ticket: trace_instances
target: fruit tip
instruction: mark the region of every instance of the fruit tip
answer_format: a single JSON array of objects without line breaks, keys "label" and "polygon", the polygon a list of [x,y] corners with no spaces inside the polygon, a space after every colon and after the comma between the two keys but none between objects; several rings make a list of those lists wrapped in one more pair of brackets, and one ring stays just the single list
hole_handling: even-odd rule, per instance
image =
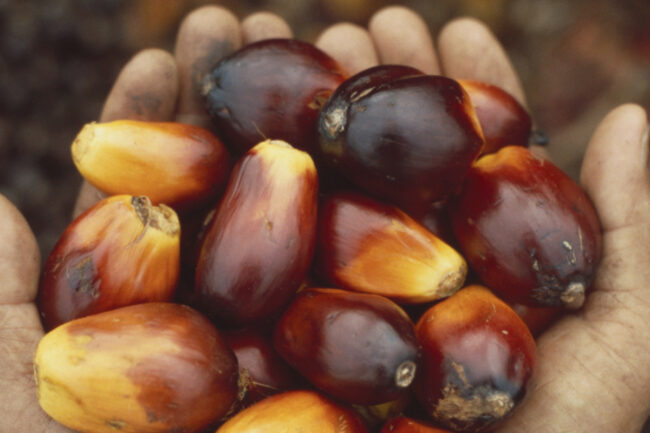
[{"label": "fruit tip", "polygon": [[416,364],[412,361],[407,360],[401,363],[397,369],[395,377],[395,381],[396,385],[400,388],[406,388],[411,385],[411,384],[415,378],[417,369]]},{"label": "fruit tip", "polygon": [[146,196],[135,196],[131,199],[131,203],[137,216],[145,227],[152,227],[161,231],[170,236],[175,236],[180,230],[180,223],[177,214],[171,207],[161,204],[157,206],[153,206],[150,199]]},{"label": "fruit tip", "polygon": [[95,130],[97,123],[93,121],[84,125],[80,131],[75,138],[71,146],[71,150],[73,161],[76,165],[79,165],[81,161],[88,151],[90,146],[95,137]]},{"label": "fruit tip", "polygon": [[586,296],[586,290],[585,285],[581,282],[573,282],[561,293],[560,298],[564,306],[569,309],[579,309],[584,304]]}]

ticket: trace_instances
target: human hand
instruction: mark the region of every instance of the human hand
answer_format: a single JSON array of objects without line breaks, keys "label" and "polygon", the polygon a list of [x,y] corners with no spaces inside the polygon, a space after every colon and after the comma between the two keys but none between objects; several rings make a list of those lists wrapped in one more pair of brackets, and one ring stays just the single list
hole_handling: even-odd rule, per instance
[{"label": "human hand", "polygon": [[[510,418],[496,428],[495,433],[624,432],[639,432],[650,412],[650,323],[647,318],[650,313],[650,301],[647,297],[650,256],[645,246],[650,239],[650,188],[648,162],[648,121],[645,111],[639,106],[628,104],[614,109],[600,122],[589,143],[581,173],[581,184],[594,203],[603,226],[603,254],[592,292],[583,308],[559,321],[538,339],[537,371],[528,387],[528,396]],[[518,78],[499,43],[484,25],[472,19],[458,19],[447,24],[440,32],[435,49],[424,24],[418,16],[402,8],[388,8],[376,14],[370,22],[369,32],[344,24],[332,27],[319,38],[318,45],[354,72],[372,66],[377,62],[406,64],[430,73],[488,82],[507,90],[525,106],[526,101]]]},{"label": "human hand", "polygon": [[[650,256],[643,247],[650,239],[650,185],[647,178],[647,144],[640,144],[648,122],[641,108],[628,105],[614,110],[598,127],[587,151],[582,176],[583,185],[596,205],[605,230],[603,260],[592,294],[582,310],[563,319],[539,338],[538,369],[525,402],[498,432],[639,431],[649,409],[650,386],[648,324],[645,318],[650,312],[650,302],[643,296],[644,284],[648,279]],[[260,13],[240,22],[229,12],[219,7],[204,7],[187,16],[180,29],[174,55],[158,50],[146,50],[136,55],[122,70],[104,106],[100,122],[123,118],[162,121],[174,120],[209,127],[209,122],[197,90],[202,76],[218,59],[245,44],[259,39],[291,36],[291,29],[278,17]],[[441,31],[436,49],[421,18],[402,8],[390,8],[375,14],[367,30],[344,23],[325,30],[316,43],[353,73],[379,63],[399,63],[411,65],[423,71],[490,82],[504,88],[525,104],[524,94],[515,73],[500,45],[483,25],[471,19],[454,20]],[[32,375],[32,354],[43,331],[33,302],[38,280],[38,248],[26,224],[10,203],[0,200],[0,211],[6,222],[0,234],[0,255],[7,270],[0,275],[0,334],[2,341],[0,384],[0,430],[55,433],[69,431],[49,419],[38,406]],[[76,207],[75,215],[99,199],[98,191],[84,184]]]}]

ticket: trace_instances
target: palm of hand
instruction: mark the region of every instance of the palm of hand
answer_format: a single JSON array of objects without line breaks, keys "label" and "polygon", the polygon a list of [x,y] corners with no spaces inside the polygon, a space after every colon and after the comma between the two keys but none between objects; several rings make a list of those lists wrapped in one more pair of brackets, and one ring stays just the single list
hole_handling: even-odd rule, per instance
[{"label": "palm of hand", "polygon": [[[637,106],[624,106],[614,111],[603,121],[593,137],[583,166],[582,181],[595,204],[604,226],[604,252],[594,291],[580,314],[567,317],[550,329],[539,341],[539,368],[527,402],[498,431],[503,432],[547,432],[573,431],[579,425],[586,431],[638,431],[648,413],[649,402],[638,397],[650,395],[650,374],[647,370],[650,342],[644,338],[650,331],[646,318],[650,313],[650,304],[643,292],[650,277],[650,254],[643,247],[650,242],[650,184],[647,178],[647,150],[641,139],[647,124],[644,111]],[[241,24],[229,12],[217,7],[207,7],[194,12],[186,18],[179,32],[174,56],[159,50],[149,50],[139,53],[125,66],[107,100],[100,121],[122,118],[162,121],[174,120],[208,127],[209,123],[197,91],[201,76],[221,57],[249,42],[269,37],[291,37],[291,31],[282,20],[267,14],[252,15]],[[347,24],[333,26],[321,35],[316,44],[353,73],[379,63],[399,63],[411,65],[428,73],[444,73],[452,77],[487,81],[505,88],[523,103],[524,98],[517,78],[502,49],[485,27],[472,20],[458,20],[445,27],[439,37],[437,55],[425,25],[419,17],[402,8],[390,8],[376,14],[371,21],[369,31]],[[40,263],[37,244],[24,220],[12,205],[5,200],[0,202],[0,212],[8,223],[0,230],[0,237],[6,240],[0,247],[2,284],[0,288],[0,383],[4,393],[0,397],[0,431],[36,431],[52,433],[70,431],[48,418],[39,407],[33,381],[32,354],[43,333],[34,303]],[[101,195],[86,183],[80,194],[75,215],[96,201]],[[608,417],[601,414],[603,405],[607,406]],[[593,425],[586,426],[583,420],[592,420]]]}]

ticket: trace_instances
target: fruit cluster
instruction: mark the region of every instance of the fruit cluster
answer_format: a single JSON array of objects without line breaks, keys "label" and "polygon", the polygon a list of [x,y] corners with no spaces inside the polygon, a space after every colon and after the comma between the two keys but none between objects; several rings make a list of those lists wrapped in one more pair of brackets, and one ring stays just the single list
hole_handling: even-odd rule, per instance
[{"label": "fruit cluster", "polygon": [[84,126],[72,145],[73,160],[86,180],[109,195],[77,218],[65,231],[45,263],[37,301],[47,333],[38,346],[34,361],[39,403],[58,422],[82,432],[221,432],[480,432],[508,416],[522,399],[535,366],[535,335],[564,309],[581,307],[600,259],[600,225],[594,210],[583,191],[555,166],[527,149],[532,124],[526,110],[503,90],[486,84],[427,75],[408,66],[377,66],[350,77],[327,55],[305,42],[275,39],[251,44],[221,61],[205,78],[201,89],[217,133],[179,123],[148,123],[125,120]]}]

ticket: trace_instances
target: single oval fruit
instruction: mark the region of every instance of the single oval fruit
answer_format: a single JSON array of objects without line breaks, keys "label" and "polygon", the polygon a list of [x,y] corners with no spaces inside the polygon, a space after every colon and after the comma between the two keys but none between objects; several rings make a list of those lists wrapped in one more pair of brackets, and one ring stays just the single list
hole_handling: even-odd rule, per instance
[{"label": "single oval fruit", "polygon": [[497,86],[474,80],[458,80],[469,96],[482,129],[485,145],[481,154],[493,153],[506,146],[513,145],[528,147],[532,126],[531,118],[527,110],[509,93]]},{"label": "single oval fruit", "polygon": [[230,419],[218,429],[216,433],[290,433],[299,432],[322,433],[367,433],[367,429],[357,415],[349,409],[336,403],[314,391],[299,390],[286,392],[269,397],[255,404],[240,412]]},{"label": "single oval fruit", "polygon": [[483,156],[470,170],[461,194],[450,202],[449,208],[454,232],[462,252],[483,283],[509,301],[532,306],[564,306],[577,309],[582,305],[600,260],[602,238],[600,224],[595,209],[583,190],[564,173],[550,162],[535,156],[529,149],[517,146],[507,146],[496,153]]},{"label": "single oval fruit", "polygon": [[219,135],[235,154],[242,154],[264,139],[283,140],[302,150],[311,151],[314,147],[317,116],[322,105],[334,90],[347,76],[335,60],[312,44],[292,39],[270,39],[250,44],[221,60],[204,79],[201,91],[206,103],[207,110],[215,124]]},{"label": "single oval fruit", "polygon": [[67,227],[45,262],[39,285],[38,304],[45,328],[49,329],[76,318],[136,303],[171,300],[178,284],[180,264],[180,224],[175,211],[165,205],[153,206],[147,197],[137,197],[126,195],[107,197],[82,214]]},{"label": "single oval fruit", "polygon": [[403,310],[396,304],[386,298],[377,295],[351,292],[337,289],[316,288],[301,291],[284,312],[276,324],[273,342],[278,353],[296,370],[318,388],[343,401],[354,404],[377,404],[395,400],[407,391],[414,379],[419,359],[418,345],[413,332],[413,324]]},{"label": "single oval fruit", "polygon": [[427,302],[447,297],[461,288],[467,273],[467,264],[461,255],[439,238],[394,206],[382,203],[362,195],[349,192],[328,195],[321,204],[315,265],[319,272],[339,288],[382,295],[404,304]]},{"label": "single oval fruit", "polygon": [[122,308],[71,321],[46,334],[39,343],[34,360],[35,377],[37,382],[39,403],[45,412],[58,422],[72,429],[87,433],[149,433],[177,431],[198,433],[224,416],[236,400],[238,389],[238,372],[236,358],[212,324],[200,314],[188,307],[169,303],[146,303]]},{"label": "single oval fruit", "polygon": [[93,122],[84,126],[72,144],[71,150],[74,163],[81,174],[88,182],[109,195],[122,194],[147,195],[154,204],[164,203],[178,210],[193,210],[215,199],[225,185],[230,169],[230,158],[222,142],[208,130],[192,125],[173,122],[150,122],[131,120],[119,120],[106,123]]},{"label": "single oval fruit", "polygon": [[439,423],[455,431],[480,431],[509,415],[525,394],[526,386],[535,366],[535,342],[527,327],[515,312],[486,288],[479,286],[468,286],[449,298],[431,307],[416,324],[416,335],[422,350],[421,370],[414,388],[419,401],[430,416]]},{"label": "single oval fruit", "polygon": [[313,161],[307,153],[294,148],[285,142],[267,140],[257,145],[241,158],[235,167],[228,185],[202,243],[196,270],[195,299],[197,308],[224,324],[234,326],[250,325],[268,318],[285,306],[301,284],[311,264],[316,236],[318,181]]},{"label": "single oval fruit", "polygon": [[334,168],[358,187],[378,197],[395,203],[409,213],[428,208],[432,202],[443,199],[458,189],[469,167],[478,155],[483,145],[481,129],[468,96],[459,83],[446,77],[424,75],[415,69],[385,65],[362,71],[341,84],[322,108],[318,122],[319,145],[317,158]]}]

